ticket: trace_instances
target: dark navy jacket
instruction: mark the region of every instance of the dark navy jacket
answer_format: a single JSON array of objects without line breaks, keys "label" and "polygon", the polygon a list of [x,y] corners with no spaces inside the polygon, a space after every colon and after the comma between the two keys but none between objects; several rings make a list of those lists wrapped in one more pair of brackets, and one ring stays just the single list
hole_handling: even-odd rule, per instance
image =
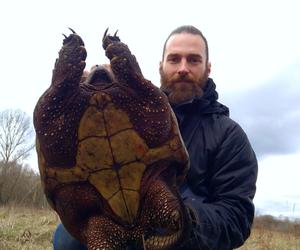
[{"label": "dark navy jacket", "polygon": [[173,108],[178,120],[180,130],[190,156],[190,170],[185,184],[179,188],[186,205],[194,210],[197,223],[193,227],[192,234],[190,238],[181,249],[232,249],[238,247],[246,240],[249,235],[254,216],[254,206],[252,201],[254,197],[256,189],[257,169],[257,162],[255,154],[251,146],[245,133],[239,125],[229,118],[229,111],[227,107],[217,102],[218,97],[213,80],[209,79],[204,90],[204,94],[201,98],[185,104]]}]

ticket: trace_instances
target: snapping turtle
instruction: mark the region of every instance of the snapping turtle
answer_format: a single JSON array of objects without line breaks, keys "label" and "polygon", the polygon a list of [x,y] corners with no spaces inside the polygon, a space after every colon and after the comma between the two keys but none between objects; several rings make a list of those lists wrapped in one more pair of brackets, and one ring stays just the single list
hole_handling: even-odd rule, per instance
[{"label": "snapping turtle", "polygon": [[65,38],[54,67],[51,85],[39,99],[34,111],[34,124],[36,132],[36,145],[40,172],[45,194],[50,204],[60,217],[63,224],[72,235],[92,249],[126,249],[127,245],[131,244],[148,249],[169,249],[177,245],[185,236],[188,226],[187,214],[176,188],[184,179],[188,169],[188,155],[181,138],[175,117],[164,94],[149,81],[144,78],[137,62],[127,46],[121,42],[116,34],[112,36],[105,32],[102,43],[107,56],[110,60],[110,65],[95,66],[88,76],[83,75],[85,65],[86,51],[81,37],[72,30],[71,34]]}]

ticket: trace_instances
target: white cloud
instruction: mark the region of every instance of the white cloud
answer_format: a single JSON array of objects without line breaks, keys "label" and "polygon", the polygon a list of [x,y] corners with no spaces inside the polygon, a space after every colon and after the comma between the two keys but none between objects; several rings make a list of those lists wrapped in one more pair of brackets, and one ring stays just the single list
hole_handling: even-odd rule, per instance
[{"label": "white cloud", "polygon": [[275,215],[282,215],[292,217],[300,217],[300,184],[299,180],[300,172],[299,164],[300,160],[300,151],[296,154],[286,155],[269,156],[259,161],[259,166],[257,186],[257,192],[255,198],[256,207],[260,213],[269,213]]}]

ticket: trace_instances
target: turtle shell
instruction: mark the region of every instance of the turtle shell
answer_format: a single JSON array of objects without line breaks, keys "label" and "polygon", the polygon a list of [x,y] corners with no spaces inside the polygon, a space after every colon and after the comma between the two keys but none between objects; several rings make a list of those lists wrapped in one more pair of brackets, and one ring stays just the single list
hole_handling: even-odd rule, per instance
[{"label": "turtle shell", "polygon": [[[44,180],[48,183],[48,179],[55,180],[56,184],[80,182],[87,182],[94,186],[116,215],[126,222],[132,223],[136,216],[139,208],[142,178],[148,165],[152,166],[161,161],[177,162],[186,161],[186,157],[185,152],[182,147],[182,142],[177,130],[176,122],[172,114],[172,120],[173,126],[172,137],[157,147],[149,147],[146,142],[135,129],[129,115],[112,101],[111,96],[103,92],[98,92],[91,96],[90,102],[83,114],[79,122],[77,142],[76,164],[71,167],[57,166],[47,163],[44,154],[38,146],[39,166]],[[65,137],[66,142],[72,138]],[[158,173],[163,169],[156,169]]]}]

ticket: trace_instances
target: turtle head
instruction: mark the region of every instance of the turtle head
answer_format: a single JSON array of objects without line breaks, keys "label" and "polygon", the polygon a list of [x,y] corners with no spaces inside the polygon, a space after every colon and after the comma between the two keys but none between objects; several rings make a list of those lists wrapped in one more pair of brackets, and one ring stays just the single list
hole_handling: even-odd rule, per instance
[{"label": "turtle head", "polygon": [[87,77],[85,81],[85,83],[90,84],[96,86],[104,85],[112,83],[114,80],[114,76],[112,72],[111,68],[109,64],[105,64],[101,65],[96,65],[92,67],[90,72]]}]

